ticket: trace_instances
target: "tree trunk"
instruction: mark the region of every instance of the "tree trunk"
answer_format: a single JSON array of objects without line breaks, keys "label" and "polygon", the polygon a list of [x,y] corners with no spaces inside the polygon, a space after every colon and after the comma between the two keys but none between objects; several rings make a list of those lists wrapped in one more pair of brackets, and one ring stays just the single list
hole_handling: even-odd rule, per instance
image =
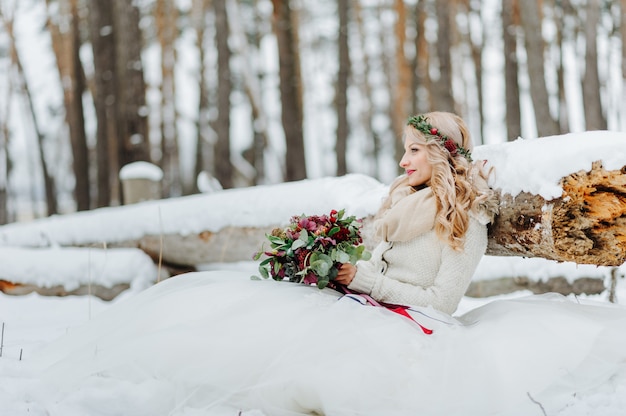
[{"label": "tree trunk", "polygon": [[196,33],[198,53],[198,95],[199,93],[197,128],[196,154],[194,174],[194,190],[199,192],[197,180],[201,172],[210,170],[207,165],[209,158],[204,155],[210,150],[209,141],[210,128],[209,121],[209,94],[207,84],[206,73],[207,69],[206,64],[205,41],[206,31],[206,21],[210,6],[210,0],[194,0],[192,11],[192,23]]},{"label": "tree trunk", "polygon": [[230,139],[230,96],[232,89],[232,85],[230,63],[231,52],[228,44],[228,40],[230,33],[226,8],[226,0],[213,0],[216,24],[216,44],[218,56],[218,65],[217,70],[218,74],[217,97],[218,116],[215,124],[217,137],[214,155],[215,176],[225,189],[233,187],[233,167],[231,162]]},{"label": "tree trunk", "polygon": [[[407,15],[404,0],[394,0],[394,8],[396,16],[396,21],[394,26],[395,38],[395,69],[392,73],[395,77],[394,87],[392,95],[393,102],[391,107],[393,111],[392,124],[393,122],[393,131],[396,137],[400,137],[405,127],[407,118],[410,116],[411,107],[411,73],[405,52],[406,36],[406,27]],[[400,157],[403,152],[402,144],[400,140],[395,141],[397,146],[396,155]]]},{"label": "tree trunk", "polygon": [[[583,171],[572,173],[561,179],[563,194],[558,198],[546,200],[540,196],[522,192],[514,198],[509,195],[500,195],[500,211],[489,230],[487,254],[501,256],[539,257],[553,260],[605,266],[621,266],[626,260],[626,165],[621,170],[607,171],[603,169],[600,162],[596,162],[589,172]],[[162,252],[163,262],[189,267],[200,264],[245,261],[259,248],[273,228],[286,225],[288,218],[277,218],[275,224],[255,227],[242,227],[234,225],[221,224],[217,231],[200,231],[181,234],[177,231],[162,233],[149,232],[127,241],[106,241],[107,247],[139,247],[155,258]],[[51,241],[61,246],[75,244],[62,234],[58,235],[46,220],[40,222],[26,223],[0,231],[1,240],[6,244],[15,245],[12,239],[16,238],[22,246],[34,246]],[[372,250],[377,241],[374,237],[374,222],[371,216],[363,219],[362,236],[367,247]],[[83,224],[82,216],[75,214],[56,220],[54,228],[61,230],[60,223],[65,228]],[[224,192],[216,196],[221,204],[232,206],[242,199],[241,192],[232,195],[233,200]],[[114,207],[102,212],[101,223],[108,223],[120,215]],[[95,236],[93,241],[82,241],[82,246],[103,245],[102,236],[91,233]],[[298,211],[299,202],[285,198],[282,205],[294,203],[293,213]],[[186,211],[177,209],[175,202],[166,210],[171,214]],[[276,191],[269,188],[263,192],[274,196]],[[209,207],[214,202],[209,195],[205,203]],[[38,239],[40,235],[47,235],[47,240]],[[32,236],[31,241],[24,239],[23,235]],[[252,196],[258,191],[249,188]],[[178,221],[170,216],[169,221]]]},{"label": "tree trunk", "polygon": [[414,79],[414,92],[416,95],[414,101],[414,114],[426,112],[433,108],[433,100],[431,92],[432,88],[428,71],[430,58],[428,41],[425,34],[425,26],[426,18],[425,1],[418,1],[415,7],[416,30],[415,45],[415,50]]},{"label": "tree trunk", "polygon": [[[353,82],[361,89],[361,96],[368,99],[372,96],[371,71],[372,73],[370,55],[365,46],[367,42],[363,18],[363,10],[359,0],[352,0],[352,8],[356,25],[358,29],[359,41],[363,57],[362,65],[356,67],[355,69],[362,68],[362,72],[359,80]],[[364,155],[368,160],[372,160],[373,164],[371,171],[372,176],[379,178],[380,172],[380,167],[379,158],[381,146],[380,137],[373,122],[375,111],[373,102],[369,101],[363,107],[363,111],[360,116],[360,121],[368,137],[366,145],[367,150]]]},{"label": "tree trunk", "polygon": [[351,69],[351,65],[349,51],[349,38],[348,40],[350,3],[346,0],[339,0],[337,5],[339,17],[338,44],[338,59],[339,65],[337,77],[337,82],[335,103],[337,110],[337,130],[336,147],[337,175],[340,176],[347,174],[346,154],[349,131],[349,126],[347,114],[347,97],[349,78]]},{"label": "tree trunk", "polygon": [[0,144],[0,167],[2,167],[2,171],[0,171],[0,226],[10,222],[9,207],[8,201],[9,199],[9,184],[10,172],[12,165],[9,150],[9,145],[10,133],[8,121],[11,115],[10,107],[10,103],[12,99],[13,91],[12,84],[8,83],[4,98],[4,105],[0,112]]},{"label": "tree trunk", "polygon": [[[263,34],[260,29],[263,25],[260,18],[256,0],[250,5],[254,10],[255,25],[249,28],[247,32],[243,30],[241,23],[243,19],[238,4],[237,0],[227,0],[229,24],[232,36],[238,40],[234,44],[240,46],[233,52],[246,62],[241,68],[244,89],[251,106],[251,118],[253,129],[253,142],[251,148],[246,151],[246,158],[255,170],[255,177],[251,179],[253,184],[260,184],[265,182],[265,151],[267,146],[268,124],[266,112],[262,100],[262,90],[261,81],[262,75],[259,70],[259,60],[254,57],[260,55],[260,44]],[[250,51],[248,38],[252,38],[254,51]]]},{"label": "tree trunk", "polygon": [[[400,160],[404,151],[402,142],[399,138],[402,131],[396,131],[396,121],[395,104],[396,100],[395,95],[395,68],[394,66],[396,57],[395,50],[389,46],[396,43],[392,28],[388,27],[383,17],[390,10],[390,6],[388,2],[379,2],[376,7],[377,17],[380,22],[380,30],[378,30],[378,35],[381,48],[378,58],[379,62],[382,61],[382,67],[383,77],[386,85],[382,88],[385,88],[389,96],[387,106],[378,110],[388,118],[390,125],[388,133],[381,130],[377,131],[380,135],[381,150],[385,145],[394,150],[394,160]],[[400,172],[399,166],[396,172]]]},{"label": "tree trunk", "polygon": [[[484,144],[484,133],[485,119],[484,112],[483,73],[483,51],[485,40],[485,27],[487,24],[482,17],[480,4],[468,1],[466,6],[467,8],[467,16],[469,24],[468,42],[470,46],[472,59],[474,66],[474,71],[476,83],[477,99],[477,105],[479,120],[479,126],[480,138],[474,142],[474,145]],[[475,26],[472,22],[472,15],[475,15],[480,24]]]},{"label": "tree trunk", "polygon": [[89,6],[90,34],[94,63],[94,104],[97,122],[96,141],[97,177],[97,207],[102,207],[119,204],[119,189],[117,175],[119,168],[116,153],[117,146],[116,123],[116,99],[115,54],[115,33],[113,29],[113,19],[112,8],[107,4],[99,0],[90,0]]},{"label": "tree trunk", "polygon": [[[622,89],[626,83],[626,0],[620,0],[620,15],[621,17],[620,22],[621,44],[621,58],[622,80]],[[622,93],[622,98],[621,112],[622,120],[624,117],[624,113],[626,110],[626,93]],[[622,130],[626,130],[626,126],[622,123],[620,126]]]},{"label": "tree trunk", "polygon": [[[75,184],[74,195],[76,202],[76,207],[78,211],[90,209],[90,191],[88,151],[84,126],[84,120],[82,96],[86,86],[83,69],[79,54],[80,45],[79,19],[76,0],[62,0],[58,2],[59,8],[54,16],[50,10],[47,22],[51,35],[53,48],[56,58],[59,75],[63,82],[64,103],[72,150]],[[63,22],[58,20],[65,20],[70,23],[69,30],[62,29]],[[51,7],[50,0],[46,4]]]},{"label": "tree trunk", "polygon": [[115,36],[116,67],[115,76],[117,80],[116,103],[117,114],[118,162],[120,168],[129,163],[137,161],[150,161],[150,149],[147,120],[148,112],[146,105],[145,86],[141,56],[142,44],[142,34],[139,27],[139,12],[134,2],[112,1]]},{"label": "tree trunk", "polygon": [[[573,173],[562,180],[564,192],[562,197],[548,201],[537,195],[522,193],[513,198],[508,195],[501,196],[500,213],[490,227],[487,254],[501,256],[540,257],[553,260],[607,266],[621,266],[626,260],[626,239],[623,232],[626,227],[626,168],[615,171],[605,171],[597,161],[590,172]],[[210,232],[184,236],[166,235],[164,240],[167,254],[167,261],[174,264],[191,265],[200,263],[242,261],[249,259],[250,253],[255,251],[273,227],[227,227],[216,233]],[[159,247],[159,236],[146,236],[131,245],[141,247],[149,253],[155,254]],[[375,244],[373,237],[373,217],[364,218],[363,239],[371,250]]]},{"label": "tree trunk", "polygon": [[542,20],[541,14],[538,7],[538,0],[528,0],[523,3],[523,7],[520,7],[522,25],[524,29],[524,35],[527,58],[528,74],[530,81],[530,94],[532,99],[538,137],[550,136],[559,134],[560,130],[558,124],[551,114],[549,103],[549,96],[546,83],[544,64],[544,45],[541,28]]},{"label": "tree trunk", "polygon": [[86,88],[86,82],[79,52],[81,47],[78,9],[77,0],[71,0],[71,13],[72,19],[71,32],[68,36],[68,44],[71,60],[69,78],[71,80],[70,91],[66,91],[66,108],[72,146],[73,162],[75,177],[75,195],[78,211],[89,210],[91,197],[90,196],[89,163],[87,140],[84,127],[85,123],[82,96]]},{"label": "tree trunk", "polygon": [[505,94],[505,104],[506,108],[505,125],[507,133],[507,139],[510,141],[522,136],[521,127],[520,92],[519,88],[518,77],[517,38],[516,32],[519,25],[519,5],[518,0],[502,0],[502,12],[501,16],[502,24],[504,56]]},{"label": "tree trunk", "polygon": [[[559,57],[558,58],[557,74],[558,94],[559,99],[558,103],[558,121],[561,135],[562,134],[569,132],[569,121],[567,105],[567,100],[565,90],[565,70],[563,49],[564,43],[564,25],[559,25],[557,24],[555,29],[556,31],[556,40]],[[555,20],[563,22],[565,21],[565,17],[564,8],[561,2],[557,2],[553,7],[555,11],[556,16]]]},{"label": "tree trunk", "polygon": [[286,181],[306,179],[306,164],[303,133],[303,109],[301,79],[300,62],[298,51],[298,44],[297,27],[288,0],[272,0],[273,8],[273,27],[276,35],[278,46],[281,101],[282,111],[281,117],[286,139]]},{"label": "tree trunk", "polygon": [[601,89],[598,71],[598,56],[596,40],[598,23],[600,18],[600,9],[599,0],[588,0],[586,11],[585,28],[586,51],[585,58],[585,71],[582,82],[582,91],[586,125],[585,126],[586,130],[607,130],[607,123],[603,114],[600,94]]},{"label": "tree trunk", "polygon": [[161,156],[160,166],[163,171],[163,195],[169,197],[182,195],[182,190],[178,146],[175,83],[174,71],[176,60],[175,42],[177,37],[177,26],[178,10],[173,0],[158,0],[156,6],[155,17],[157,33],[161,51],[161,82],[160,91],[161,95],[160,116]]},{"label": "tree trunk", "polygon": [[437,36],[437,52],[439,64],[439,79],[436,84],[437,88],[437,93],[434,97],[434,104],[439,111],[444,111],[455,112],[455,108],[452,85],[452,71],[451,52],[452,43],[450,29],[451,31],[451,12],[452,2],[436,1],[437,25],[438,23]]},{"label": "tree trunk", "polygon": [[[22,91],[27,106],[32,118],[36,139],[38,158],[41,166],[42,172],[47,209],[47,215],[49,216],[57,213],[57,202],[54,181],[49,172],[43,148],[43,144],[44,136],[41,130],[35,109],[33,99],[29,85],[25,76],[20,58],[16,46],[16,41],[13,29],[13,20],[6,21],[3,16],[4,25],[10,42],[11,54],[11,62],[15,69],[15,73],[18,79],[17,84]],[[34,204],[37,199],[33,199]]]},{"label": "tree trunk", "polygon": [[620,171],[606,171],[599,162],[595,162],[590,172],[583,171],[572,174],[562,179],[563,195],[555,200],[547,201],[537,195],[522,193],[512,199],[508,194],[501,197],[501,210],[490,230],[488,253],[498,255],[513,255],[529,257],[540,257],[560,261],[570,261],[582,264],[592,264],[608,266],[618,266],[626,262],[626,239],[624,233],[626,226],[626,166]]}]

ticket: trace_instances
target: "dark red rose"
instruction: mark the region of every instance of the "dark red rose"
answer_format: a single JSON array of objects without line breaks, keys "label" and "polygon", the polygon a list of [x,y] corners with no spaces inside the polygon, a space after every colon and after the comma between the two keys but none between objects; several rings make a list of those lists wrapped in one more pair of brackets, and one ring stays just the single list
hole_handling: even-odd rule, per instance
[{"label": "dark red rose", "polygon": [[303,281],[306,284],[316,284],[317,282],[317,276],[312,272],[308,272]]},{"label": "dark red rose", "polygon": [[457,151],[457,146],[455,142],[451,139],[447,139],[444,143],[444,147],[453,155],[455,155]]}]

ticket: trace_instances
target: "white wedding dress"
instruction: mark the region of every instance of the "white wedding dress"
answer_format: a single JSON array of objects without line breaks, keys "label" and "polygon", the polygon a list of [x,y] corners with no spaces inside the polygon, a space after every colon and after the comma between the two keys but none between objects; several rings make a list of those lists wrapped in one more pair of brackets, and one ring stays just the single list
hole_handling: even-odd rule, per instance
[{"label": "white wedding dress", "polygon": [[248,274],[235,272],[198,272],[172,278],[115,305],[95,319],[43,349],[31,364],[50,394],[46,398],[59,415],[78,410],[90,415],[309,415],[526,415],[558,414],[578,395],[624,373],[626,363],[626,308],[597,302],[578,303],[558,295],[531,296],[512,300],[495,301],[453,319],[430,308],[413,308],[412,317],[434,332],[428,335],[409,319],[380,307],[366,306],[335,291],[284,282],[250,280]]}]

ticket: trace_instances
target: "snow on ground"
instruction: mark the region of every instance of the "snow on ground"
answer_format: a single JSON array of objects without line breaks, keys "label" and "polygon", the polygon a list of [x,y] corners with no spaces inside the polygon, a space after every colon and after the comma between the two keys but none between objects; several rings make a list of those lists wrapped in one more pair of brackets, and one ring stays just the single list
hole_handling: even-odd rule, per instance
[{"label": "snow on ground", "polygon": [[[86,324],[114,305],[131,299],[141,291],[131,288],[113,301],[107,302],[91,297],[46,297],[35,294],[16,297],[0,294],[0,321],[4,324],[2,342],[2,354],[0,361],[0,414],[14,416],[38,415],[62,415],[44,407],[35,399],[45,393],[39,390],[38,384],[24,370],[30,357],[38,350],[75,327]],[[591,415],[614,416],[621,415],[626,405],[626,376],[620,373],[610,382],[577,397],[558,415],[563,416],[586,416]],[[94,409],[88,413],[69,413],[61,416],[77,416],[101,414],[113,414],[103,410],[97,411],[99,405],[106,408],[109,401],[114,401],[117,407],[123,409],[125,403],[136,403],[137,397],[126,397],[123,393],[124,385],[103,385],[103,390],[98,402],[92,403]],[[464,297],[456,313],[461,314],[489,302],[499,299],[513,298],[525,296],[529,293],[523,291],[505,295],[482,299]],[[215,269],[245,270],[253,274],[257,265],[251,261],[226,265],[213,265]],[[620,278],[617,293],[618,301],[626,306],[626,282]],[[248,411],[240,414],[250,416],[270,416],[257,411]],[[211,415],[230,415],[227,410],[222,413],[207,413]],[[593,299],[603,300],[604,295],[589,297]],[[528,340],[529,345],[542,340]],[[517,269],[517,273],[525,273],[523,269]],[[176,315],[176,311],[172,311],[172,316]],[[135,393],[138,386],[133,386]],[[24,390],[29,392],[25,397]],[[180,276],[173,279],[185,278]]]}]

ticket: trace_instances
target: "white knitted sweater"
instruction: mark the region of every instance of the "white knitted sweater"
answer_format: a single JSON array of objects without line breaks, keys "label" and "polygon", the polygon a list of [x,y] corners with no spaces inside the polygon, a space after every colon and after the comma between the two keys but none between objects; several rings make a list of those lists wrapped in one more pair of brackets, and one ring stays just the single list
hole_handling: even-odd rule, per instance
[{"label": "white knitted sweater", "polygon": [[469,227],[465,236],[465,243],[463,252],[454,251],[446,242],[439,239],[433,229],[405,242],[382,242],[373,250],[371,260],[358,262],[356,275],[348,287],[353,290],[370,295],[378,301],[397,304],[420,306],[430,306],[449,314],[454,312],[468,287],[474,272],[487,247],[487,227],[471,215]]}]

